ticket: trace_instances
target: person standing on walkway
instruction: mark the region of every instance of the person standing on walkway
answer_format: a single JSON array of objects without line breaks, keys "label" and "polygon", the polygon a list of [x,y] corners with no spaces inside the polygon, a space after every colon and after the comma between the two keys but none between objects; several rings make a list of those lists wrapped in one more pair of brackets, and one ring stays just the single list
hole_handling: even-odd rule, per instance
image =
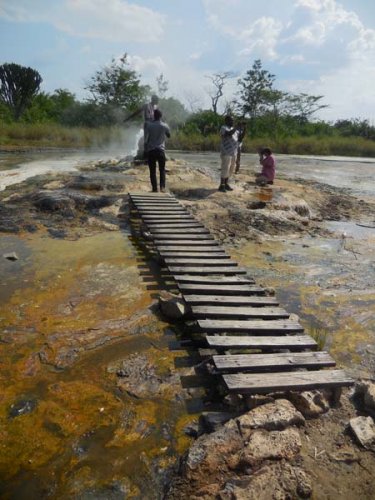
[{"label": "person standing on walkway", "polygon": [[224,121],[224,125],[220,128],[221,144],[221,181],[219,187],[219,191],[224,192],[234,190],[228,183],[230,176],[234,173],[238,144],[238,130],[233,126],[234,122],[232,116],[226,115]]},{"label": "person standing on walkway", "polygon": [[[146,103],[140,108],[135,111],[124,120],[125,123],[130,120],[136,116],[142,114],[144,123],[143,124],[143,145],[139,140],[138,147],[137,157],[141,157],[145,158],[145,134],[146,124],[154,120],[154,112],[158,107],[159,99],[157,95],[152,95],[150,102]],[[142,152],[142,145],[144,150]]]},{"label": "person standing on walkway", "polygon": [[160,191],[165,192],[166,183],[165,166],[166,161],[165,152],[165,139],[170,137],[170,130],[168,125],[161,121],[162,113],[158,108],[154,112],[154,121],[150,121],[145,124],[145,151],[150,173],[150,179],[153,192],[158,192],[158,187],[156,171],[156,166],[158,163],[160,179]]}]

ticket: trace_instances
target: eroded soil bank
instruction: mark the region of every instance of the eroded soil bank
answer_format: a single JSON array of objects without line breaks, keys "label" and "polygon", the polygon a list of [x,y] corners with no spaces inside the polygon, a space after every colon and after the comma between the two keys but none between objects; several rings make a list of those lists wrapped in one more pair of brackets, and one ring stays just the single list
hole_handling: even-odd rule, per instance
[{"label": "eroded soil bank", "polygon": [[[156,303],[159,291],[169,288],[157,265],[132,232],[126,193],[135,190],[149,190],[147,166],[131,166],[126,160],[116,160],[80,167],[82,171],[38,176],[0,192],[0,261],[2,280],[0,287],[0,373],[2,390],[0,397],[0,493],[6,498],[161,498],[166,490],[172,498],[216,498],[254,498],[245,484],[252,472],[271,465],[274,470],[263,472],[264,485],[289,483],[274,498],[296,498],[312,494],[319,498],[334,498],[340,481],[340,498],[371,498],[371,480],[375,464],[372,452],[359,447],[346,429],[350,418],[359,413],[346,390],[341,407],[332,409],[317,420],[306,420],[299,438],[291,434],[288,443],[296,443],[292,452],[278,456],[246,459],[224,465],[209,465],[216,473],[191,476],[175,469],[178,457],[192,445],[200,412],[211,402],[204,391],[182,388],[179,377],[193,372],[186,352],[169,349],[181,329],[159,314]],[[338,363],[356,377],[372,378],[375,364],[374,205],[370,197],[355,196],[348,191],[311,180],[279,178],[271,190],[256,188],[249,173],[256,161],[250,158],[243,172],[236,177],[233,193],[217,193],[217,172],[211,166],[190,164],[181,160],[169,161],[168,188],[203,222],[258,283],[274,288],[282,306],[299,316],[302,325],[330,351]],[[299,489],[286,478],[304,473],[311,488]],[[242,402],[226,401],[230,410],[241,407]],[[265,485],[265,498],[272,498]]]}]

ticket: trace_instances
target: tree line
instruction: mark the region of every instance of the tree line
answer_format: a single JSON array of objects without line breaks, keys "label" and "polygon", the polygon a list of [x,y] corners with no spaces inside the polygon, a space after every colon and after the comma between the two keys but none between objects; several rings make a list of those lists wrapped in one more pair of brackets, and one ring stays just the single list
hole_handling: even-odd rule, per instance
[{"label": "tree line", "polygon": [[276,77],[263,67],[261,60],[257,59],[243,76],[237,79],[235,96],[230,100],[225,100],[225,86],[235,78],[230,72],[224,71],[208,76],[211,84],[207,91],[211,104],[209,109],[193,108],[189,112],[178,99],[167,95],[169,84],[162,74],[157,78],[155,88],[142,84],[140,76],[130,67],[127,54],[118,60],[112,59],[111,63],[95,72],[85,86],[90,96],[81,102],[74,94],[66,89],[57,89],[52,93],[47,93],[40,90],[42,77],[36,70],[13,63],[5,63],[0,66],[0,121],[7,123],[17,122],[28,123],[56,123],[69,127],[81,126],[95,128],[122,124],[127,117],[144,103],[152,93],[159,94],[160,106],[170,126],[185,134],[200,134],[204,137],[217,132],[223,122],[223,116],[228,113],[248,123],[248,135],[252,137],[268,137],[275,139],[285,136],[338,135],[346,137],[354,136],[375,140],[375,127],[366,120],[356,118],[341,120],[331,123],[315,119],[314,115],[320,110],[327,107],[323,96],[304,93],[294,94],[279,90],[275,87]]}]

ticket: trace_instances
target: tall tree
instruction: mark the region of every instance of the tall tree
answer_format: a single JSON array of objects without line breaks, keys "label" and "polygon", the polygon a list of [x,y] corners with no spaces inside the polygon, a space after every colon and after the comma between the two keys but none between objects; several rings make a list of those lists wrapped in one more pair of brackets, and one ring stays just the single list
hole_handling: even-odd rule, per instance
[{"label": "tall tree", "polygon": [[268,71],[262,68],[262,64],[260,59],[254,61],[252,68],[248,70],[243,78],[238,80],[238,83],[240,87],[238,109],[243,116],[249,116],[251,120],[255,119],[265,101],[266,96],[265,91],[271,90],[275,79],[275,76]]},{"label": "tall tree", "polygon": [[311,116],[318,111],[327,107],[328,106],[320,102],[324,96],[319,95],[319,96],[310,95],[305,93],[298,94],[293,94],[288,96],[288,109],[290,114],[295,116],[302,123],[306,123]]},{"label": "tall tree", "polygon": [[164,99],[168,90],[169,84],[169,83],[165,78],[162,72],[156,79],[157,87],[157,93],[160,98]]},{"label": "tall tree", "polygon": [[91,78],[88,84],[85,88],[91,92],[93,100],[96,104],[118,106],[130,110],[139,107],[149,92],[149,87],[141,85],[139,75],[133,70],[129,66],[127,53],[118,61],[112,58],[110,65],[99,70]]},{"label": "tall tree", "polygon": [[38,93],[42,82],[42,77],[37,71],[29,67],[25,67],[14,63],[6,63],[0,66],[0,101],[4,103],[8,108],[17,122],[33,99]]},{"label": "tall tree", "polygon": [[219,101],[224,94],[223,90],[229,78],[233,76],[233,72],[225,71],[227,72],[216,73],[206,77],[211,80],[212,88],[207,91],[209,96],[211,100],[212,109],[215,114],[218,114],[218,105]]}]

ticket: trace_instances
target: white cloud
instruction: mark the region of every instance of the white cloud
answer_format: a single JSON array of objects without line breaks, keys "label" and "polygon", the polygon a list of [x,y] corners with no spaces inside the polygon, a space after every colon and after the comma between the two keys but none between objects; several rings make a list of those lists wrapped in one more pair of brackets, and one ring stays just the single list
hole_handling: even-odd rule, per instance
[{"label": "white cloud", "polygon": [[13,4],[7,3],[0,6],[0,16],[10,20],[21,22],[45,22],[54,25],[57,29],[75,36],[101,39],[114,42],[147,42],[159,40],[164,33],[165,16],[151,9],[123,0],[64,0],[60,2],[51,2],[47,0],[35,0],[31,9],[29,0],[18,0]]},{"label": "white cloud", "polygon": [[158,56],[150,58],[144,58],[138,55],[128,55],[127,59],[130,65],[136,72],[141,73],[144,78],[152,78],[158,76],[165,71],[166,65],[162,58]]}]

